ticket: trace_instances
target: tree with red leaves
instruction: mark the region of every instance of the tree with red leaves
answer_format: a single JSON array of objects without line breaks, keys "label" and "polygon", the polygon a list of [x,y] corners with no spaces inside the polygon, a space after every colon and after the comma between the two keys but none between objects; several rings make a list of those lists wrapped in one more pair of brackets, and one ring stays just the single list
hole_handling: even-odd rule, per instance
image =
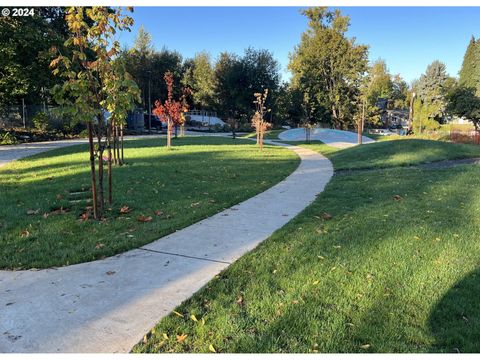
[{"label": "tree with red leaves", "polygon": [[188,105],[185,100],[186,96],[190,90],[187,89],[183,89],[183,93],[178,101],[173,99],[173,74],[170,72],[166,72],[164,77],[167,87],[167,98],[163,105],[159,100],[155,101],[155,108],[153,109],[153,113],[160,118],[161,121],[167,124],[167,148],[171,148],[171,137],[174,126],[182,125],[185,121],[184,113],[188,110]]}]

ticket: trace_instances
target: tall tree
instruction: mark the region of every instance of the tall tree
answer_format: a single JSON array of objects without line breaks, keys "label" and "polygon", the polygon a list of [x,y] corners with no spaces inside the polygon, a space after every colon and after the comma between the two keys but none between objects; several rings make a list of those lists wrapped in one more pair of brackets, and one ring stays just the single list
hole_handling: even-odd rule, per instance
[{"label": "tall tree", "polygon": [[480,39],[476,39],[472,36],[466,51],[463,61],[461,69],[459,73],[459,81],[460,85],[466,88],[472,88],[476,90],[476,94],[480,96]]},{"label": "tall tree", "polygon": [[146,31],[143,25],[141,25],[136,35],[136,37],[134,41],[133,49],[144,56],[147,57],[153,53],[153,48],[152,37],[150,33]]},{"label": "tall tree", "polygon": [[63,44],[67,37],[68,31],[65,20],[65,9],[61,7],[37,7],[33,16],[0,16],[0,107],[19,104],[24,97],[26,103],[40,103],[44,101],[49,102],[49,89],[55,84],[60,80],[53,76],[48,66],[53,57],[49,50],[53,46],[63,49]]},{"label": "tall tree", "polygon": [[367,94],[367,100],[370,105],[375,105],[380,98],[386,99],[390,99],[393,94],[393,84],[391,76],[383,59],[378,59],[373,63],[369,69],[368,77]]},{"label": "tall tree", "polygon": [[263,93],[267,88],[270,96],[266,100],[265,106],[270,110],[273,106],[280,83],[280,69],[279,64],[270,51],[263,49],[254,49],[250,47],[245,50],[244,55],[240,58],[241,76],[237,85],[240,88],[238,92],[240,101],[238,110],[247,117],[251,117],[255,111],[252,105],[252,93]]},{"label": "tall tree", "polygon": [[206,52],[202,52],[195,55],[193,59],[185,64],[185,70],[182,81],[182,85],[190,87],[193,91],[192,95],[193,105],[201,109],[212,109],[214,105],[215,87],[215,74],[210,55]]},{"label": "tall tree", "polygon": [[271,52],[264,50],[257,50],[252,48],[248,48],[242,57],[228,53],[222,53],[217,61],[215,65],[215,88],[217,108],[223,116],[228,116],[229,111],[235,111],[237,115],[242,117],[251,118],[255,111],[252,100],[252,93],[263,93],[265,89],[268,89],[270,95],[265,106],[270,109],[275,104],[275,96],[280,84],[280,77],[279,64],[274,58]]},{"label": "tall tree", "polygon": [[[124,119],[126,112],[132,108],[135,100],[140,95],[136,84],[126,72],[122,62],[115,61],[115,55],[120,51],[120,44],[112,38],[118,30],[129,30],[133,23],[133,19],[123,14],[122,9],[113,9],[106,7],[85,8],[81,7],[70,7],[67,13],[66,19],[71,35],[66,41],[66,45],[73,51],[68,55],[57,52],[58,57],[53,60],[50,65],[53,69],[53,73],[60,76],[64,82],[55,86],[52,91],[62,113],[86,123],[89,131],[90,161],[92,183],[93,215],[96,219],[101,217],[104,204],[104,151],[108,151],[109,194],[111,192],[112,137],[113,133],[112,120],[119,121]],[[110,110],[110,119],[105,119],[105,110]],[[98,175],[96,171],[96,161],[98,165]],[[113,199],[109,195],[109,203]],[[96,140],[94,145],[94,135]]]},{"label": "tall tree", "polygon": [[[158,99],[165,101],[167,97],[167,87],[163,77],[166,72],[171,72],[174,76],[175,80],[174,87],[174,91],[178,91],[179,87],[179,79],[181,79],[183,72],[182,56],[177,52],[163,48],[159,51],[152,50],[151,52],[139,52],[135,47],[126,51],[122,51],[121,56],[125,58],[127,71],[131,74],[141,90],[141,103],[145,109],[148,109],[149,103],[149,91],[151,100]],[[180,93],[175,93],[175,95],[180,95]]]},{"label": "tall tree", "polygon": [[414,123],[414,127],[419,128],[429,128],[433,129],[437,128],[444,117],[447,103],[446,96],[448,90],[449,78],[446,72],[446,66],[441,61],[436,60],[427,67],[426,72],[422,74],[415,87],[416,94]]},{"label": "tall tree", "polygon": [[409,93],[409,87],[406,81],[398,74],[393,77],[392,84],[392,93],[391,97],[393,101],[393,109],[407,109],[409,105],[408,99]]},{"label": "tall tree", "polygon": [[480,97],[476,96],[474,88],[467,88],[461,85],[456,87],[449,91],[448,96],[448,104],[447,109],[451,115],[455,115],[460,117],[464,117],[471,121],[474,125],[476,130],[479,131],[480,129]]},{"label": "tall tree", "polygon": [[313,7],[301,12],[309,19],[308,28],[302,35],[300,44],[296,47],[290,58],[289,68],[293,74],[293,82],[304,92],[306,101],[311,113],[322,117],[322,120],[338,127],[346,127],[354,122],[353,116],[356,111],[359,92],[359,85],[368,65],[368,47],[364,45],[357,45],[354,38],[347,38],[346,33],[349,26],[349,17],[341,15],[340,10],[330,11],[325,7]]},{"label": "tall tree", "polygon": [[242,90],[240,85],[242,77],[242,67],[237,55],[223,51],[220,55],[215,65],[214,71],[215,73],[215,88],[216,106],[221,116],[227,117],[231,115],[231,113],[240,107],[240,94]]}]

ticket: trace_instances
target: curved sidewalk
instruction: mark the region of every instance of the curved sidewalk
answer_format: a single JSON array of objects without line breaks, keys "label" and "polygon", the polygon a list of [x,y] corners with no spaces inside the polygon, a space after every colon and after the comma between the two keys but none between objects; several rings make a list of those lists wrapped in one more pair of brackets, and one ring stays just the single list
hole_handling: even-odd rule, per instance
[{"label": "curved sidewalk", "polygon": [[[312,140],[319,140],[330,146],[342,149],[358,145],[358,134],[350,131],[322,128],[312,128],[310,138]],[[305,141],[306,134],[304,128],[297,128],[293,129],[287,130],[279,134],[279,138],[284,141]],[[362,136],[362,141],[364,144],[376,142],[376,141],[366,136]]]},{"label": "curved sidewalk", "polygon": [[268,142],[288,147],[297,153],[302,160],[298,168],[284,180],[262,193],[222,212],[137,249],[102,260],[60,268],[35,271],[0,271],[0,352],[128,352],[160,319],[168,314],[183,301],[188,298],[228,265],[258,245],[309,205],[324,188],[333,174],[333,168],[329,160],[316,152],[300,147]]}]

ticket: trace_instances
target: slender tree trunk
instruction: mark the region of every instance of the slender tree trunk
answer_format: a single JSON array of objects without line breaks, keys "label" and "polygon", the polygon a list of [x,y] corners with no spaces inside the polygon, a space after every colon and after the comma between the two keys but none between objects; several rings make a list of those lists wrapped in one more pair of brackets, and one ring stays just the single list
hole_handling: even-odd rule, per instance
[{"label": "slender tree trunk", "polygon": [[113,135],[114,124],[110,123],[108,129],[107,137],[108,151],[108,199],[109,205],[112,205],[112,191],[113,193],[112,184],[112,138],[114,139]]},{"label": "slender tree trunk", "polygon": [[98,219],[98,206],[97,199],[96,176],[95,163],[94,148],[93,137],[92,124],[90,120],[88,124],[89,145],[90,157],[91,172],[92,188],[93,215],[94,219]]},{"label": "slender tree trunk", "polygon": [[120,138],[120,128],[121,127],[117,126],[115,128],[116,144],[116,148],[115,148],[117,163],[118,165],[122,165],[122,163],[120,153],[120,147],[121,143]]},{"label": "slender tree trunk", "polygon": [[259,141],[260,151],[263,152],[263,131],[264,130],[260,129],[259,134]]},{"label": "slender tree trunk", "polygon": [[113,121],[111,125],[111,134],[113,141],[113,162],[116,166],[118,164],[117,159],[116,153],[117,145],[117,127],[115,122]]},{"label": "slender tree trunk", "polygon": [[171,145],[171,139],[172,125],[170,120],[167,120],[167,149],[170,149]]},{"label": "slender tree trunk", "polygon": [[104,151],[102,147],[100,137],[99,140],[99,167],[98,171],[99,199],[99,210],[100,216],[103,212],[104,204],[104,176],[103,155]]},{"label": "slender tree trunk", "polygon": [[124,163],[124,139],[123,128],[123,124],[120,125],[121,144],[121,165],[125,164]]}]

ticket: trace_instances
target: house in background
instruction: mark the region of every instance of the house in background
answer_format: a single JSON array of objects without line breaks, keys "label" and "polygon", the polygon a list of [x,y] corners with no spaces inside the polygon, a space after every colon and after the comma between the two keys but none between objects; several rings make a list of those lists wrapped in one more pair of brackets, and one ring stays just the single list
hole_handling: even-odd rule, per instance
[{"label": "house in background", "polygon": [[401,128],[399,127],[406,128],[408,125],[408,117],[409,113],[408,109],[389,109],[389,105],[393,102],[389,99],[385,98],[379,98],[375,104],[375,105],[380,111],[380,118],[384,127],[387,128]]}]

